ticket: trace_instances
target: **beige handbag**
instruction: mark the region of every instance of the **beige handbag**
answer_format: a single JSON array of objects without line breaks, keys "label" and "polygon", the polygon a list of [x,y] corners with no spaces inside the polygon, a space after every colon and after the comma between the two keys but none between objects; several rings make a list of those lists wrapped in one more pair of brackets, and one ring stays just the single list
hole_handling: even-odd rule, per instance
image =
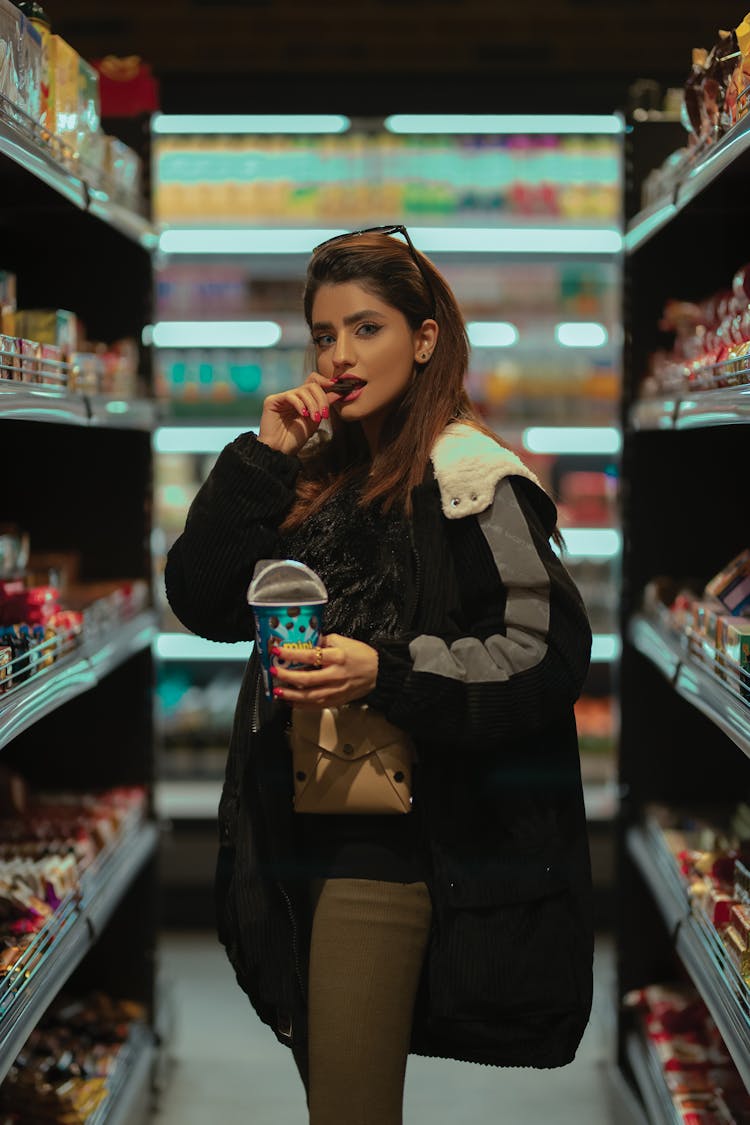
[{"label": "beige handbag", "polygon": [[355,704],[335,709],[325,709],[319,712],[293,710],[290,743],[292,748],[296,812],[328,814],[402,814],[411,812],[412,774],[415,753],[411,738],[377,712],[364,705]]}]

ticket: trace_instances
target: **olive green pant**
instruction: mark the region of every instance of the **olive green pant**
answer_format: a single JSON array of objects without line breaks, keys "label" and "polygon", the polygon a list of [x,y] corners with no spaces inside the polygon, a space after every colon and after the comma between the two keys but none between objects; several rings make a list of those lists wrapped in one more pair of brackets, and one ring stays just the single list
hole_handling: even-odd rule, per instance
[{"label": "olive green pant", "polygon": [[425,883],[393,883],[361,879],[336,878],[312,882],[313,914],[309,970],[307,1084],[310,1125],[401,1125],[404,1083],[414,1007],[431,921],[431,900]]}]

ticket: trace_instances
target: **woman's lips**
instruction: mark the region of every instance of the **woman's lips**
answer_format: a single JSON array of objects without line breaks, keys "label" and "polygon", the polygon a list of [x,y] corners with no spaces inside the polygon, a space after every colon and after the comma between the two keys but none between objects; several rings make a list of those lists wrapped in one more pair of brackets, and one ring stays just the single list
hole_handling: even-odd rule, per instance
[{"label": "woman's lips", "polygon": [[364,381],[353,378],[343,378],[336,381],[335,385],[330,388],[330,392],[339,395],[339,402],[345,402],[354,401],[359,395],[366,385]]}]

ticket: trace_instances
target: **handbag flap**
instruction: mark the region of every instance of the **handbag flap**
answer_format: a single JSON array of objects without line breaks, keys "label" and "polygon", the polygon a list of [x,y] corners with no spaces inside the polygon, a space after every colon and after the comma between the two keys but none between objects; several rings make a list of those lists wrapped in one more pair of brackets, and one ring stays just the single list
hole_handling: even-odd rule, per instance
[{"label": "handbag flap", "polygon": [[294,738],[319,747],[327,752],[350,761],[358,759],[390,745],[404,746],[409,740],[404,732],[390,723],[381,715],[364,705],[340,708],[326,708],[320,711],[304,711],[294,708],[292,718]]}]

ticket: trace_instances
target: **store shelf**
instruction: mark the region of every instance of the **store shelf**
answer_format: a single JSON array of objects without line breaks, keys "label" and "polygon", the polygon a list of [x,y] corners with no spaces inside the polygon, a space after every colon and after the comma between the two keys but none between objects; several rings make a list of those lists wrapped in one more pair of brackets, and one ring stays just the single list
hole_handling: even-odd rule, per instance
[{"label": "store shelf", "polygon": [[159,410],[157,402],[146,399],[117,399],[106,396],[95,396],[87,395],[86,399],[89,415],[89,425],[114,429],[126,429],[152,432],[158,424]]},{"label": "store shelf", "polygon": [[254,641],[234,643],[216,642],[190,633],[161,633],[154,639],[154,653],[157,658],[166,661],[224,661],[247,662],[252,652]]},{"label": "store shelf", "polygon": [[128,1060],[119,1060],[113,1077],[109,1083],[109,1097],[87,1122],[87,1125],[139,1125],[148,1119],[153,1095],[154,1072],[156,1061],[156,1048],[152,1034],[145,1028],[127,1045]]},{"label": "store shelf", "polygon": [[0,96],[0,153],[37,180],[51,188],[81,211],[86,211],[149,251],[158,245],[158,234],[148,219],[113,199],[109,194],[90,182],[81,174],[74,156],[59,139],[43,135],[38,125],[4,97]]},{"label": "store shelf", "polygon": [[629,417],[630,424],[633,430],[694,429],[725,425],[750,423],[750,385],[695,392],[683,397],[648,398],[636,402],[631,409]]},{"label": "store shelf", "polygon": [[56,156],[52,146],[45,145],[40,139],[37,143],[32,139],[30,123],[23,114],[2,97],[0,101],[0,154],[10,159],[17,165],[48,186],[82,210],[86,210],[88,201],[84,182],[63,163],[62,147]]},{"label": "store shelf", "polygon": [[[531,223],[515,222],[509,226],[480,226],[475,219],[467,221],[467,225],[410,227],[410,234],[415,245],[427,254],[449,254],[452,260],[476,260],[477,255],[484,257],[495,255],[522,259],[577,258],[612,259],[622,250],[623,238],[616,226],[593,222],[583,226],[535,220]],[[174,225],[163,229],[159,238],[159,248],[166,255],[230,256],[245,255],[269,259],[290,259],[294,269],[298,271],[300,258],[307,259],[315,246],[346,231],[348,227],[327,228],[261,227],[203,227]]]},{"label": "store shelf", "polygon": [[750,707],[716,677],[705,669],[687,647],[687,640],[682,640],[656,622],[637,614],[631,621],[628,636],[630,641],[639,652],[650,660],[669,681],[680,696],[705,715],[731,739],[750,758]]},{"label": "store shelf", "polygon": [[8,380],[0,379],[0,419],[42,422],[151,431],[157,426],[158,408],[156,403],[149,400],[137,400],[115,399],[110,396],[92,396]]},{"label": "store shelf", "polygon": [[627,833],[627,849],[649,888],[669,930],[674,936],[675,949],[707,1006],[746,1086],[750,1087],[750,993],[733,965],[716,932],[692,911],[685,887],[681,884],[677,870],[665,846],[659,846],[657,833],[646,827],[630,827]]},{"label": "store shelf", "polygon": [[195,819],[216,819],[222,787],[222,781],[196,780],[162,780],[155,783],[154,794],[155,809],[159,817],[168,820]]},{"label": "store shelf", "polygon": [[0,419],[52,422],[85,426],[89,424],[89,410],[84,396],[72,394],[52,388],[44,388],[0,379]]},{"label": "store shelf", "polygon": [[722,140],[709,148],[706,155],[700,160],[688,167],[669,198],[656,202],[635,215],[628,224],[624,239],[625,254],[634,253],[660,231],[695,198],[733,165],[736,171],[738,159],[745,154],[750,147],[750,114],[729,130]]},{"label": "store shelf", "polygon": [[638,1032],[633,1031],[627,1036],[625,1046],[627,1058],[641,1094],[647,1112],[649,1125],[682,1125],[681,1119],[675,1107],[664,1079],[658,1059],[653,1050]]},{"label": "store shelf", "polygon": [[10,990],[9,1001],[0,1014],[0,1081],[5,1078],[19,1051],[45,1010],[91,948],[129,886],[156,850],[159,831],[154,823],[145,823],[129,833],[124,841],[118,842],[97,866],[96,872],[84,873],[82,880],[83,895],[79,908],[70,911],[65,923],[38,962],[32,966]]},{"label": "store shelf", "polygon": [[93,688],[101,679],[136,652],[148,647],[156,633],[156,615],[151,611],[144,611],[122,625],[107,639],[95,644],[86,641],[73,652],[56,661],[49,670],[38,672],[29,680],[0,697],[0,749],[33,724],[70,700]]}]

